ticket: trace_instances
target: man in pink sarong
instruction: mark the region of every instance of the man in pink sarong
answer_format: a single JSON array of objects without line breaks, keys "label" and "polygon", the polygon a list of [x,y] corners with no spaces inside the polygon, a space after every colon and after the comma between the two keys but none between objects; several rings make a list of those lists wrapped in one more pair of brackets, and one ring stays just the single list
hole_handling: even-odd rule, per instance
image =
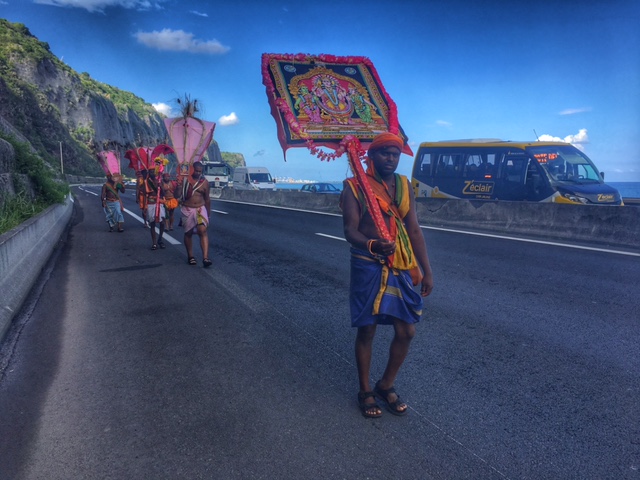
[{"label": "man in pink sarong", "polygon": [[189,265],[198,265],[193,252],[193,244],[192,237],[195,232],[200,237],[200,243],[203,254],[203,267],[208,268],[212,263],[208,257],[209,243],[207,229],[209,222],[210,203],[209,188],[208,182],[203,175],[203,166],[201,162],[195,162],[193,165],[193,173],[183,184],[182,194],[181,223],[185,231],[184,238],[184,242],[187,252]]}]

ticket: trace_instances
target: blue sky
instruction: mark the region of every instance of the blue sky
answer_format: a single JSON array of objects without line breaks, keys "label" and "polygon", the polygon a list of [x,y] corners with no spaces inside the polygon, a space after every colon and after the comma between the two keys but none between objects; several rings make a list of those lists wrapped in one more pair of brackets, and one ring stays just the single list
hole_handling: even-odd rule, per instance
[{"label": "blue sky", "polygon": [[[77,72],[88,72],[94,79],[132,92],[161,109],[176,107],[175,99],[188,94],[205,106],[199,117],[217,122],[214,136],[222,151],[243,153],[249,166],[267,166],[275,176],[338,182],[350,174],[346,158],[324,163],[302,148],[288,150],[285,163],[261,77],[261,53],[300,53],[366,56],[373,62],[388,93],[397,104],[400,122],[415,152],[420,142],[468,138],[500,138],[506,140],[535,140],[535,136],[560,139],[577,144],[606,175],[606,181],[640,181],[640,0],[529,1],[519,0],[402,0],[394,1],[363,0],[285,1],[260,0],[212,1],[176,0],[0,0],[0,17],[27,25],[32,34],[50,45],[51,51]],[[412,158],[403,154],[398,172],[410,175]]]}]

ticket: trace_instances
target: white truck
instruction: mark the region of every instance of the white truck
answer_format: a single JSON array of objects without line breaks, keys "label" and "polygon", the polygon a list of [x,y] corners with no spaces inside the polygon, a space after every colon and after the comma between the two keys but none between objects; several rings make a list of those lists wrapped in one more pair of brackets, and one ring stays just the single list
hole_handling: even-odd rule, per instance
[{"label": "white truck", "polygon": [[240,190],[276,190],[276,181],[272,177],[269,171],[266,167],[235,167],[233,174],[232,188]]},{"label": "white truck", "polygon": [[221,195],[222,189],[230,185],[231,173],[231,169],[225,162],[203,161],[203,173],[206,179],[208,180],[211,194],[214,198],[219,198]]}]

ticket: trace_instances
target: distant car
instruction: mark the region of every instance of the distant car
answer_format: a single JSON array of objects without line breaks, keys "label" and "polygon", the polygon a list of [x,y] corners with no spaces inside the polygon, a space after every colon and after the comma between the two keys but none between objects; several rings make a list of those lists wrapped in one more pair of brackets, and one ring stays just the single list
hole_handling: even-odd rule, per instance
[{"label": "distant car", "polygon": [[125,182],[125,186],[136,186],[136,181],[134,180],[129,180]]},{"label": "distant car", "polygon": [[340,194],[341,190],[337,188],[333,185],[329,183],[312,183],[310,184],[306,184],[301,187],[301,192],[313,193],[328,194]]}]

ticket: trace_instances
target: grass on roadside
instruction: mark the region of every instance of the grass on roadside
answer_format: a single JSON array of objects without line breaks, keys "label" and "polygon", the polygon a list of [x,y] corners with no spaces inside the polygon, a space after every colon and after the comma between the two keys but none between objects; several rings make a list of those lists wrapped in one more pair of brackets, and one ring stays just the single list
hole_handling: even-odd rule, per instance
[{"label": "grass on roadside", "polygon": [[18,194],[10,195],[0,190],[0,234],[4,233],[56,203],[62,203],[70,187],[64,182],[55,180],[53,171],[38,154],[34,153],[28,144],[18,141],[14,136],[0,131],[0,138],[11,144],[15,155],[15,163],[13,179],[13,190]]},{"label": "grass on roadside", "polygon": [[0,203],[0,235],[16,227],[33,216],[47,208],[47,205],[42,202],[36,202],[32,200],[23,194],[10,197],[4,200],[6,201]]}]

